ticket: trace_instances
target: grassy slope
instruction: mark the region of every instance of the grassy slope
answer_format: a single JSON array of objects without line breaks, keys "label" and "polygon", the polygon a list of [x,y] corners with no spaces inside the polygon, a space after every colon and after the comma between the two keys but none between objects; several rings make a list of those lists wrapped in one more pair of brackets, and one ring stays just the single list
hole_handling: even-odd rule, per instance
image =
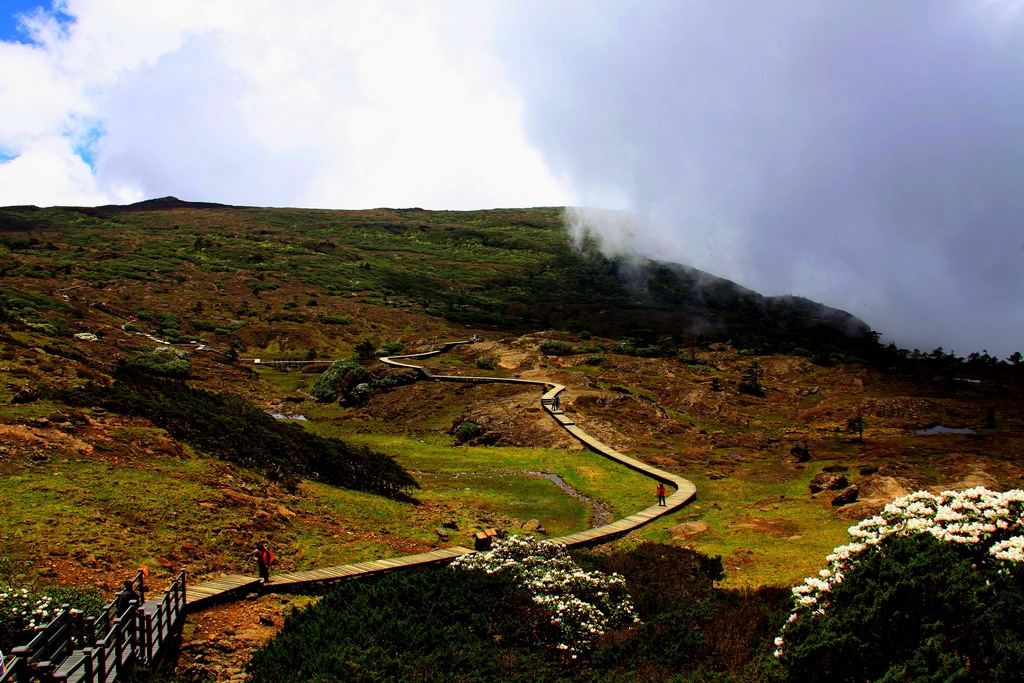
[{"label": "grassy slope", "polygon": [[[730,282],[674,264],[639,263],[604,257],[591,241],[581,251],[572,247],[558,208],[456,212],[411,210],[331,211],[192,206],[171,201],[95,209],[0,209],[0,221],[19,230],[8,233],[7,243],[32,256],[30,264],[12,256],[13,269],[40,275],[64,272],[92,285],[120,279],[173,285],[174,300],[205,301],[212,294],[233,296],[237,316],[260,308],[238,299],[247,289],[251,297],[283,299],[281,290],[302,283],[302,296],[292,290],[291,312],[277,317],[305,322],[314,317],[303,296],[354,297],[371,303],[408,307],[457,322],[517,329],[571,327],[616,334],[642,328],[675,335],[693,329],[720,329],[753,337],[798,335],[807,346],[849,346],[849,341],[835,330],[860,324],[846,314],[799,299],[766,298]],[[146,298],[155,305],[161,297]]]},{"label": "grassy slope", "polygon": [[[685,325],[698,311],[683,297],[685,278],[670,287],[655,277],[647,307],[615,277],[617,263],[572,254],[555,209],[460,212],[390,211],[342,212],[178,207],[161,210],[1,210],[0,325],[0,475],[10,479],[0,498],[5,553],[34,567],[44,580],[95,581],[113,588],[136,563],[187,565],[199,576],[243,569],[243,552],[256,538],[271,537],[287,570],[420,551],[442,544],[435,529],[455,519],[448,543],[468,543],[475,528],[539,519],[553,534],[583,527],[590,511],[543,480],[503,474],[531,470],[559,473],[573,487],[625,514],[650,503],[651,486],[563,443],[530,421],[502,423],[496,404],[521,400],[444,385],[398,387],[359,407],[315,406],[300,394],[315,375],[254,370],[194,353],[193,386],[236,392],[259,405],[307,415],[313,432],[347,437],[393,454],[424,485],[413,504],[306,482],[294,493],[180,444],[146,420],[40,400],[14,404],[21,388],[66,387],[108,378],[119,358],[129,358],[153,346],[118,329],[121,321],[84,303],[137,314],[141,328],[172,339],[199,339],[247,357],[347,357],[359,340],[402,341],[410,349],[470,334],[460,321],[512,327],[484,333],[495,343],[461,350],[437,362],[444,368],[472,372],[481,353],[500,361],[497,373],[516,371],[565,381],[573,414],[596,437],[695,479],[700,494],[696,505],[633,536],[690,545],[724,556],[730,585],[792,582],[813,571],[852,520],[836,516],[826,498],[809,498],[806,483],[826,463],[846,464],[854,481],[861,466],[881,467],[886,479],[909,488],[976,481],[1002,487],[1016,481],[1022,419],[1013,384],[991,383],[950,392],[946,386],[848,364],[829,369],[786,356],[761,357],[769,393],[756,399],[735,390],[749,357],[728,344],[698,349],[701,365],[607,354],[602,366],[586,366],[581,357],[545,358],[520,330],[550,326],[603,329]],[[763,302],[721,284],[725,295],[701,315],[764,328]],[[982,427],[993,404],[997,422],[979,439],[914,440],[911,429],[937,422]],[[482,422],[499,441],[532,447],[452,447],[451,426],[470,419]],[[865,445],[836,430],[853,414],[864,414],[869,426]],[[787,457],[792,445],[808,442],[815,458],[806,468]],[[687,537],[674,526],[702,520],[709,529]],[[579,346],[585,340],[564,331],[545,334]],[[78,342],[75,332],[97,332],[100,342]],[[582,295],[584,306],[564,301],[566,290]],[[586,341],[611,346],[615,337]],[[708,390],[713,377],[724,391]]]}]

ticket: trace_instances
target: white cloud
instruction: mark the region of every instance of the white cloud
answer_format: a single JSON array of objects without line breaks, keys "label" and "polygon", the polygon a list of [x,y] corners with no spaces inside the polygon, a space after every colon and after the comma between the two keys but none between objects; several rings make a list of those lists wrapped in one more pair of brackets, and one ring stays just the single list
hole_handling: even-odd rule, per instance
[{"label": "white cloud", "polygon": [[801,294],[857,314],[902,345],[954,347],[963,353],[987,347],[1003,356],[1020,347],[1024,334],[1024,261],[1020,225],[1024,205],[1024,102],[1019,85],[1024,79],[1024,10],[1006,0],[954,0],[938,3],[895,3],[714,0],[566,2],[509,5],[499,48],[527,111],[528,131],[554,167],[572,177],[587,205],[613,204],[640,214],[648,223],[647,240],[634,240],[647,256],[687,262],[768,294]]},{"label": "white cloud", "polygon": [[143,197],[126,188],[111,188],[107,191],[100,191],[90,168],[74,151],[68,141],[57,137],[47,137],[36,142],[22,151],[18,157],[0,164],[0,205],[14,205],[18,204],[90,206],[114,202],[120,203],[138,201]]},{"label": "white cloud", "polygon": [[1024,334],[1021,217],[1024,206],[1024,106],[1019,85],[1024,74],[1024,9],[1009,0],[951,0],[945,4],[712,0],[588,1],[466,0],[64,0],[73,25],[35,16],[32,45],[0,43],[0,160],[0,203],[84,204],[163,196],[241,204],[352,208],[401,205],[443,209],[584,204],[643,215],[645,229],[617,239],[653,256],[687,262],[767,293],[807,295],[858,314],[904,345],[1014,351]]},{"label": "white cloud", "polygon": [[[36,45],[0,44],[0,94],[22,107],[0,122],[0,150],[12,157],[36,145],[62,140],[68,148],[89,147],[95,166],[95,201],[113,201],[124,193],[232,203],[353,208],[384,205],[448,209],[569,203],[573,196],[526,139],[521,122],[521,106],[488,46],[494,13],[489,3],[342,2],[311,0],[290,3],[189,0],[140,3],[133,0],[68,0],[65,11],[77,21],[63,27],[41,18],[35,27]],[[55,188],[81,184],[39,177],[40,168],[34,177]],[[44,195],[64,204],[56,191]],[[48,166],[56,174],[69,166]]]}]

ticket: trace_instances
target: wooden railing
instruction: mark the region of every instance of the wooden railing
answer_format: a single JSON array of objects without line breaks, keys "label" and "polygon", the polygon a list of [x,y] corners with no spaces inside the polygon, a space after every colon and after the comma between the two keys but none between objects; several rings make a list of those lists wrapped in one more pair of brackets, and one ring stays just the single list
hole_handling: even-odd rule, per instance
[{"label": "wooden railing", "polygon": [[55,618],[47,624],[38,626],[34,630],[34,634],[26,645],[13,648],[10,659],[7,663],[7,680],[12,680],[18,683],[27,683],[54,669],[52,662],[62,660],[72,652],[74,647],[74,622],[76,618],[75,611],[66,603]]},{"label": "wooden railing", "polygon": [[139,601],[132,601],[129,608],[119,615],[116,609],[123,590],[95,617],[83,617],[83,613],[64,604],[60,613],[48,625],[37,627],[29,644],[12,649],[3,683],[56,683],[73,682],[102,683],[114,681],[134,665],[152,666],[160,662],[172,639],[180,633],[185,614],[186,584],[184,570],[177,576],[159,601],[144,601],[144,577],[141,570],[132,581],[132,587],[140,597]]}]

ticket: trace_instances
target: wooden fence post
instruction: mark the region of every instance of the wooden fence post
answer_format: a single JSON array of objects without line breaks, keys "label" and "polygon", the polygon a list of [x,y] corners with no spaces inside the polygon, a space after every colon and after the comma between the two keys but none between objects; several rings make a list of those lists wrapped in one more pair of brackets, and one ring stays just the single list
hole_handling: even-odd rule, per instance
[{"label": "wooden fence post", "polygon": [[143,613],[141,615],[144,621],[144,632],[146,640],[146,658],[144,663],[148,665],[154,660],[153,624],[153,620],[151,616]]},{"label": "wooden fence post", "polygon": [[126,639],[126,635],[129,635],[125,624],[119,619],[115,619],[114,624],[111,630],[114,635],[114,652],[115,658],[114,663],[115,675],[115,679],[121,676],[123,671],[122,664],[124,657],[124,648]]},{"label": "wooden fence post", "polygon": [[84,659],[84,673],[85,677],[84,680],[92,683],[94,676],[94,663],[93,656],[94,648],[88,647],[83,649]]}]

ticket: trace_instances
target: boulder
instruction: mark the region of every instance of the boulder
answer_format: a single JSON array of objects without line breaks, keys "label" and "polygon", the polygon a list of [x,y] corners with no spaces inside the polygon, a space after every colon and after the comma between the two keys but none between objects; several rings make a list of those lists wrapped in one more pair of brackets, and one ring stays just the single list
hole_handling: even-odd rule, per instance
[{"label": "boulder", "polygon": [[539,520],[531,519],[522,525],[523,530],[527,532],[542,534],[547,534]]},{"label": "boulder", "polygon": [[850,487],[842,491],[832,499],[832,507],[839,507],[853,503],[857,500],[859,493],[857,486],[850,486]]},{"label": "boulder", "polygon": [[846,475],[827,472],[822,472],[814,476],[809,484],[810,494],[816,494],[826,490],[841,490],[850,485]]}]

